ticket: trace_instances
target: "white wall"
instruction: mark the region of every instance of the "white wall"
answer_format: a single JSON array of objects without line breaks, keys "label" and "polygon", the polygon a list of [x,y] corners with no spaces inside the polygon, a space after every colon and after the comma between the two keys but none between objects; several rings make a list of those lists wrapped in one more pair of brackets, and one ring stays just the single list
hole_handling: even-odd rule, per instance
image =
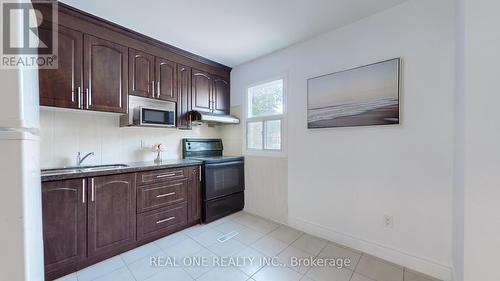
[{"label": "white wall", "polygon": [[458,239],[462,238],[464,242],[463,248],[457,247],[456,252],[458,261],[463,250],[464,259],[463,268],[458,267],[456,271],[463,271],[464,278],[459,280],[474,281],[478,280],[487,281],[495,281],[500,280],[500,270],[498,270],[498,254],[500,250],[500,190],[499,186],[500,178],[500,149],[499,109],[500,99],[498,82],[500,75],[498,67],[500,63],[500,34],[498,30],[500,23],[498,12],[500,8],[500,2],[491,0],[465,0],[459,2],[459,7],[462,11],[460,20],[463,32],[459,35],[464,36],[458,45],[463,50],[459,72],[463,73],[463,82],[458,89],[463,101],[463,129],[464,133],[463,148],[463,209],[457,208],[455,215],[464,217],[464,234],[458,233]]},{"label": "white wall", "polygon": [[[251,155],[245,155],[245,210],[278,222],[287,223],[288,193],[287,188],[287,159],[283,157],[259,157]],[[243,148],[243,124],[225,126],[221,131],[221,135],[224,145],[224,153],[228,155],[240,155],[244,153]],[[242,113],[242,105],[231,106],[231,114],[241,119]],[[273,198],[273,200],[264,200],[267,198]]]},{"label": "white wall", "polygon": [[[221,136],[223,140],[224,150],[225,155],[242,155],[242,142],[241,123],[236,125],[226,125],[220,130]],[[230,114],[241,119],[241,106],[234,106],[230,108]]]},{"label": "white wall", "polygon": [[282,223],[287,223],[288,207],[288,184],[287,180],[288,170],[288,163],[286,158],[278,157],[263,157],[246,155],[245,158],[246,165],[245,170],[246,187],[245,194],[245,210],[263,217]]},{"label": "white wall", "polygon": [[456,14],[455,23],[456,66],[455,71],[455,146],[453,196],[453,215],[452,248],[453,280],[458,281],[463,281],[464,267],[464,188],[464,152],[465,130],[464,132],[465,105],[464,101],[465,69],[464,60],[465,56],[465,32],[464,9],[463,0],[457,0],[455,10]]},{"label": "white wall", "polygon": [[[281,192],[270,183],[259,186],[247,186],[247,193],[269,190],[276,195],[288,195],[288,221],[292,225],[313,233],[443,279],[450,279],[451,255],[452,204],[454,121],[454,1],[413,0],[350,25],[235,68],[232,73],[232,105],[242,105],[247,85],[285,74],[288,82],[288,124],[288,149],[287,172],[288,188]],[[306,125],[306,79],[316,76],[395,57],[403,58],[402,78],[402,124],[398,126],[307,130]],[[394,229],[384,228],[383,218],[386,214],[394,217]],[[276,197],[260,198],[262,206],[268,207]],[[262,162],[248,162],[249,169],[259,169]]]},{"label": "white wall", "polygon": [[42,108],[40,116],[41,130],[41,168],[47,168],[73,165],[78,151],[83,153],[94,152],[95,155],[85,160],[85,164],[112,164],[132,162],[154,161],[154,154],[150,150],[141,148],[141,140],[150,145],[157,143],[162,143],[166,150],[163,154],[163,159],[173,159],[182,158],[182,138],[195,137],[220,137],[220,128],[196,127],[192,130],[186,130],[155,128],[139,128],[135,127],[119,128],[119,115],[91,112],[84,112]]}]

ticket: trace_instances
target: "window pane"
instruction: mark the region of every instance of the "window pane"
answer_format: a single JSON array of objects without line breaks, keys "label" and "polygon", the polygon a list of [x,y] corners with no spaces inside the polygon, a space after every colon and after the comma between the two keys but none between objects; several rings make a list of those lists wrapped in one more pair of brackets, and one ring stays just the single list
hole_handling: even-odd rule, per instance
[{"label": "window pane", "polygon": [[283,80],[277,80],[272,82],[264,84],[249,88],[248,93],[248,117],[255,117],[268,116],[275,115],[283,113]]},{"label": "window pane", "polygon": [[247,147],[250,149],[255,149],[262,150],[263,146],[263,137],[262,139],[263,131],[263,123],[261,122],[248,122],[247,125]]},{"label": "window pane", "polygon": [[281,150],[281,120],[272,120],[268,121],[265,121],[265,149],[272,150]]}]

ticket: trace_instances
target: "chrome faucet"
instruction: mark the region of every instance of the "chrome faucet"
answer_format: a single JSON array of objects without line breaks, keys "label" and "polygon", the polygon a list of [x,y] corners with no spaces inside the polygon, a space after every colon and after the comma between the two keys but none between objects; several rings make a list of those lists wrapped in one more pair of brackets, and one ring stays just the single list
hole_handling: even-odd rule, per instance
[{"label": "chrome faucet", "polygon": [[76,159],[76,164],[79,168],[80,167],[82,163],[83,163],[85,159],[92,155],[94,155],[94,152],[91,152],[87,154],[82,158],[81,156],[81,152],[78,152]]}]

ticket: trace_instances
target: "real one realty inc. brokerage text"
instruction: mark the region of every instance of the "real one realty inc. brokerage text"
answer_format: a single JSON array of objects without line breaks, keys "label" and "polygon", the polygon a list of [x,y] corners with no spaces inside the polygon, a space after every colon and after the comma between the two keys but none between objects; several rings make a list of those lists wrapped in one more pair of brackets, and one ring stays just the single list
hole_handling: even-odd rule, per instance
[{"label": "real one realty inc. brokerage text", "polygon": [[244,267],[254,265],[264,266],[283,267],[287,266],[296,267],[334,267],[340,269],[351,266],[351,262],[350,258],[335,258],[309,257],[290,257],[288,263],[284,263],[277,258],[279,257],[246,257],[242,256],[234,257],[204,256],[180,257],[160,256],[151,256],[149,261],[151,267]]}]

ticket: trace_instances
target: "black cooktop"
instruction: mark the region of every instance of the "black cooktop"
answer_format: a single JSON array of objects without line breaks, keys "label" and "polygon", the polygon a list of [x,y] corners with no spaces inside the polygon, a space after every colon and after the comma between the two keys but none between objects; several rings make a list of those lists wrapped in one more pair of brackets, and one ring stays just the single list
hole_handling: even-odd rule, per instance
[{"label": "black cooktop", "polygon": [[202,161],[205,163],[213,163],[232,162],[243,161],[244,157],[242,156],[204,156],[206,157],[200,156],[195,156],[193,157],[188,157],[185,159],[190,159],[195,160]]},{"label": "black cooktop", "polygon": [[204,163],[213,163],[230,162],[243,161],[244,158],[241,156],[223,156],[223,144],[221,139],[183,139],[183,158],[187,159],[191,159],[200,161],[204,161]]}]

